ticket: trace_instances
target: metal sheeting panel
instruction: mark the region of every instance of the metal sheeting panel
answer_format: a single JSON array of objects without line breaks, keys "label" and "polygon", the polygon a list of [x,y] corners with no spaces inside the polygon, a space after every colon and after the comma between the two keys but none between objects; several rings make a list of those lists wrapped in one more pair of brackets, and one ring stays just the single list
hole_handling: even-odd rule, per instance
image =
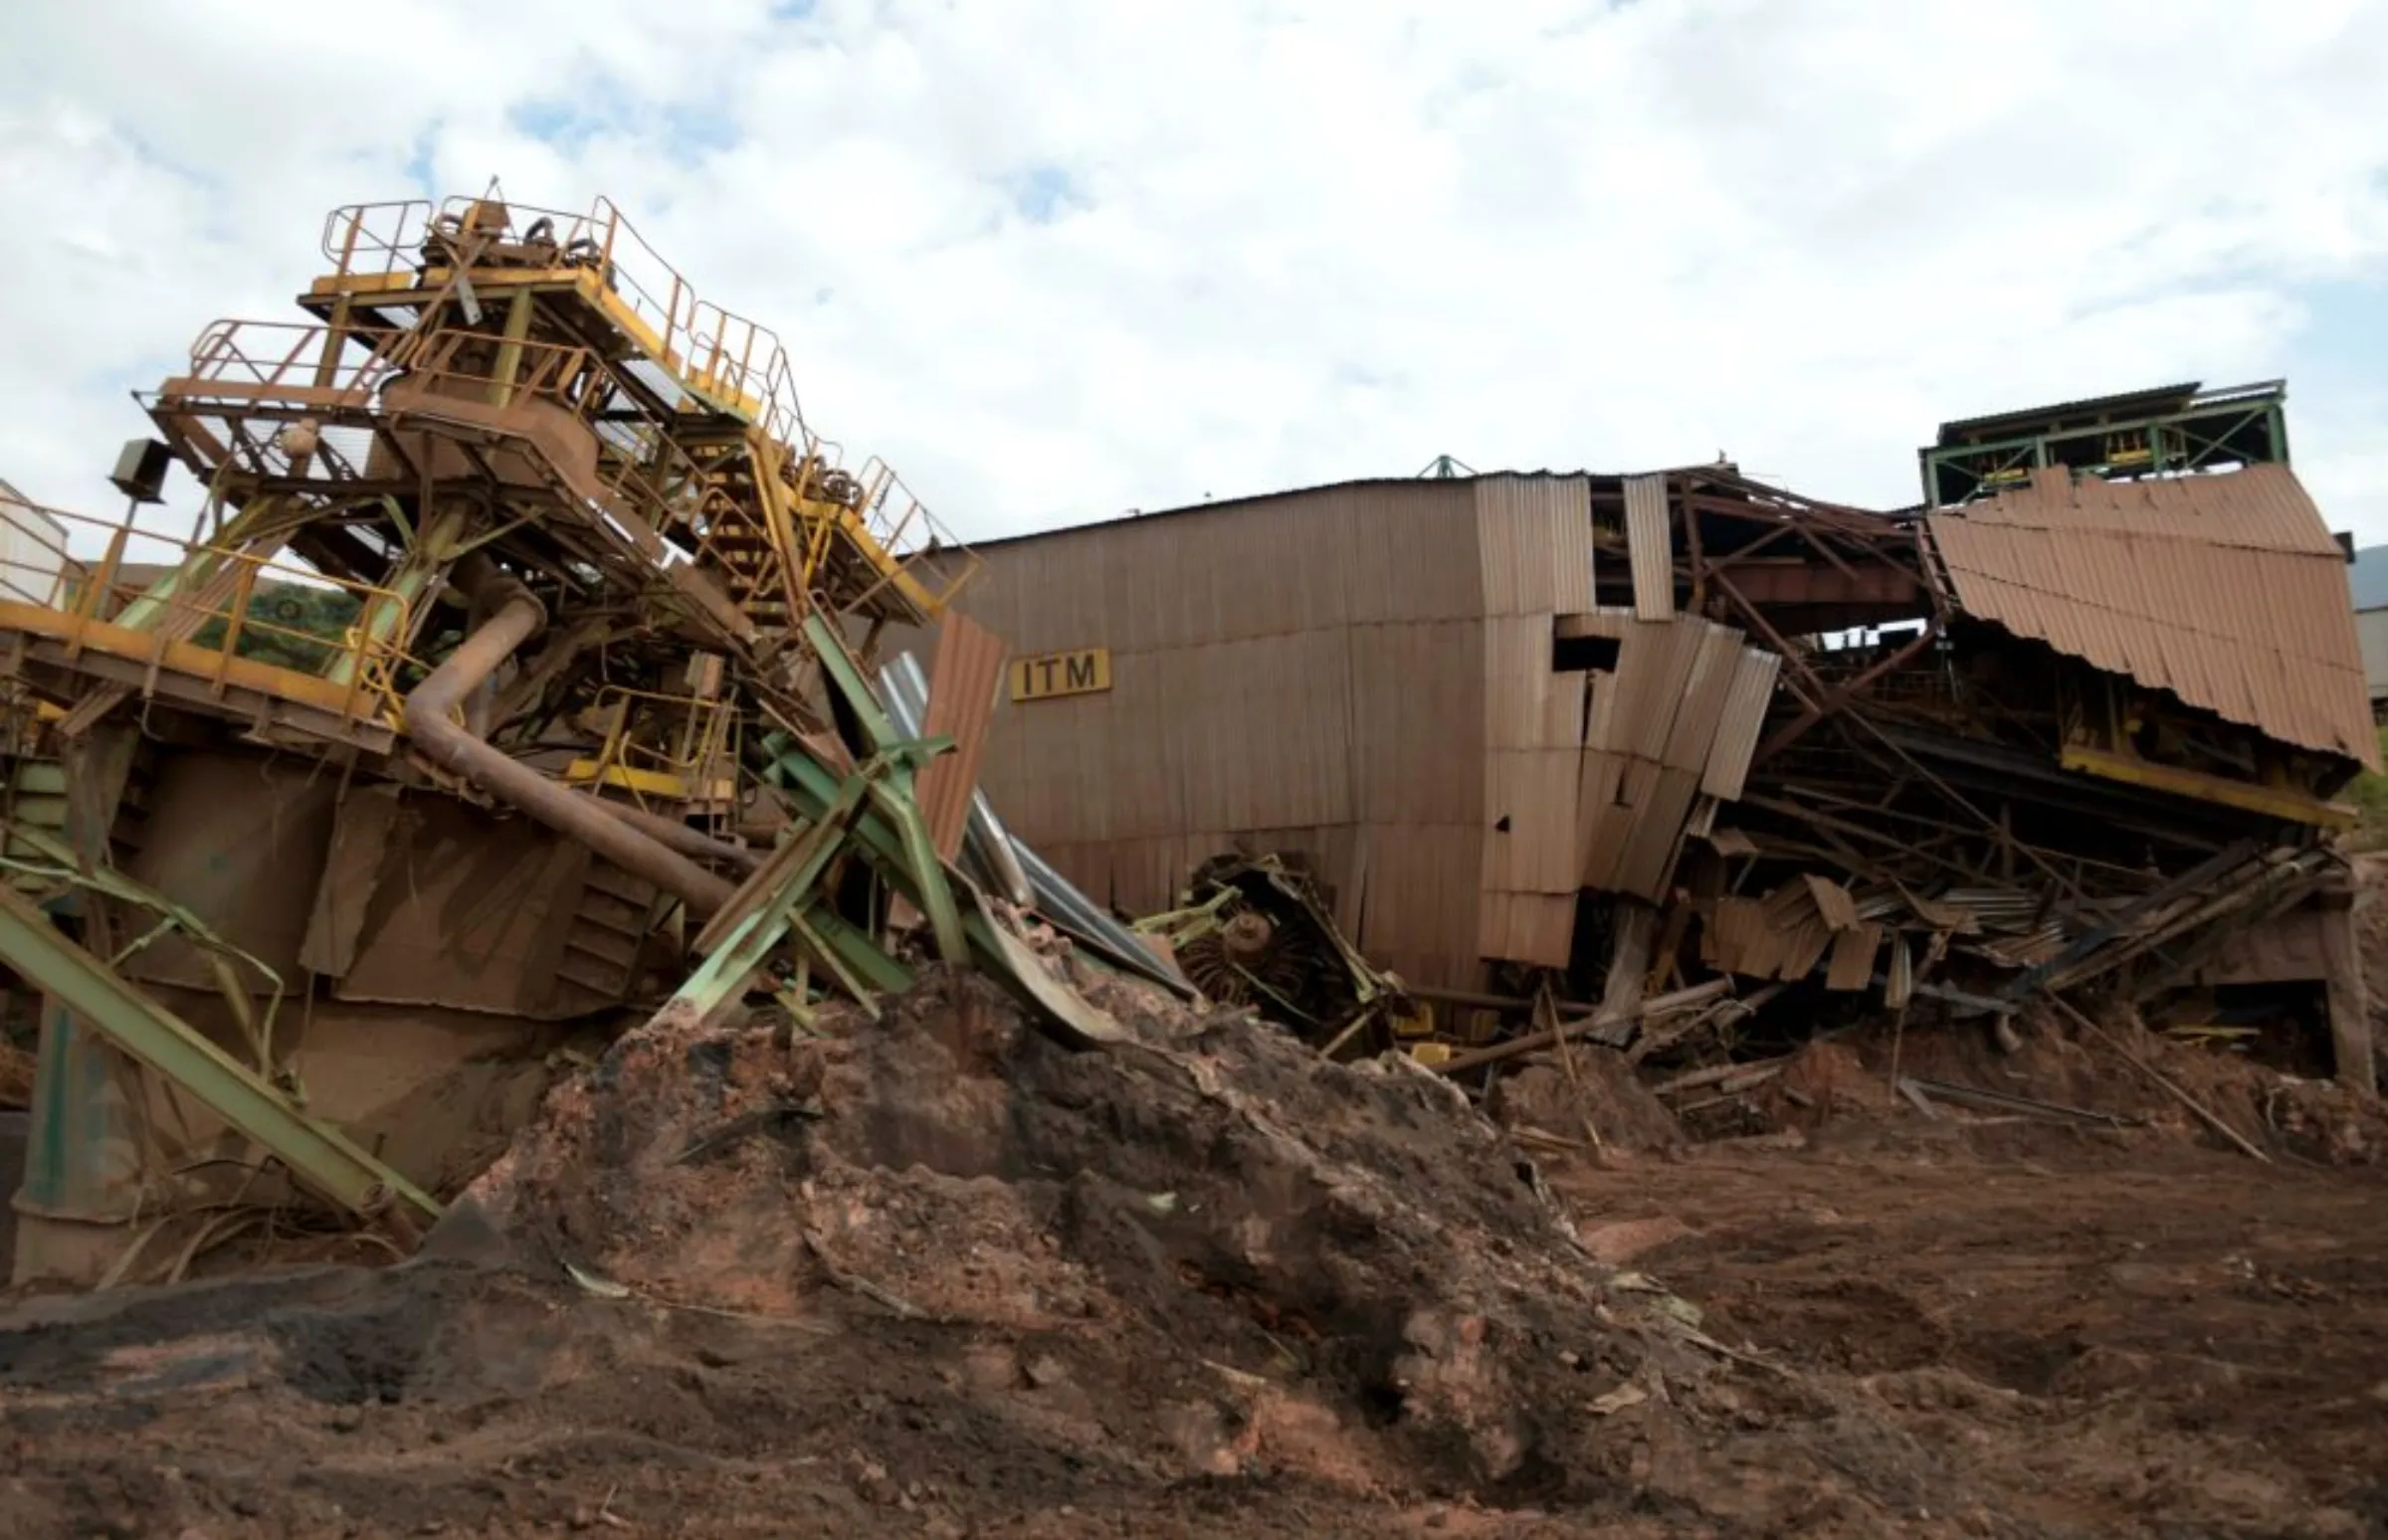
[{"label": "metal sheeting panel", "polygon": [[1348,702],[1316,702],[1316,710],[1348,709],[1351,714],[1352,774],[1355,794],[1354,822],[1374,826],[1478,824],[1484,805],[1485,751],[1486,626],[1480,621],[1357,626],[1348,633],[1352,681]]},{"label": "metal sheeting panel", "polygon": [[1669,513],[1666,476],[1654,474],[1626,478],[1623,483],[1626,521],[1637,617],[1645,621],[1666,621],[1674,616],[1672,528]]},{"label": "metal sheeting panel", "polygon": [[1485,893],[1479,951],[1486,957],[1512,960],[1541,966],[1565,967],[1570,955],[1576,899],[1573,889],[1563,894],[1492,891]]},{"label": "metal sheeting panel", "polygon": [[[309,761],[229,751],[187,749],[164,759],[151,792],[141,843],[126,864],[126,874],[189,909],[226,940],[275,973],[285,989],[298,982],[300,955],[314,905],[315,890],[332,838],[340,787],[338,777],[318,773]],[[216,982],[207,954],[176,930],[169,930],[125,958],[118,971],[131,981],[212,990]],[[252,993],[267,995],[277,988],[244,962],[235,969]]]},{"label": "metal sheeting panel", "polygon": [[1590,746],[1635,754],[1655,761],[1662,757],[1697,658],[1704,621],[1686,620],[1655,624],[1638,622],[1621,641],[1617,670],[1618,688],[1612,715],[1603,723],[1604,735]]},{"label": "metal sheeting panel", "polygon": [[1700,791],[1722,801],[1737,801],[1743,792],[1750,761],[1755,751],[1774,690],[1781,662],[1779,655],[1759,649],[1743,648],[1736,661],[1731,683],[1718,714],[1717,728],[1701,778]]},{"label": "metal sheeting panel", "polygon": [[1613,885],[1616,889],[1656,901],[1664,894],[1684,837],[1684,831],[1696,790],[1696,777],[1691,772],[1657,765],[1648,776],[1649,793],[1633,810],[1631,833],[1621,850]]},{"label": "metal sheeting panel", "polygon": [[2261,467],[2238,473],[2123,485],[2092,481],[2074,484],[2063,471],[2041,473],[2029,487],[1926,520],[1929,535],[1964,611],[2291,744],[2346,755],[2376,770],[2380,763],[2341,553],[2287,467]]},{"label": "metal sheeting panel", "polygon": [[1183,782],[1184,827],[1193,831],[1245,831],[1343,824],[1353,820],[1351,676],[1349,632],[1340,629],[1266,636],[1179,651],[1168,656],[1186,671],[1172,693],[1172,761]]},{"label": "metal sheeting panel", "polygon": [[1613,636],[1620,642],[1615,672],[1595,676],[1586,713],[1585,752],[1577,783],[1575,858],[1580,885],[1656,898],[1670,879],[1696,796],[1718,794],[1706,783],[1721,753],[1734,769],[1728,793],[1736,797],[1774,677],[1775,657],[1743,648],[1740,633],[1693,616],[1678,615],[1665,622],[1645,622],[1628,615],[1607,612],[1561,618],[1561,636]]},{"label": "metal sheeting panel", "polygon": [[1553,669],[1554,615],[1593,607],[1593,549],[1589,483],[1585,478],[1497,476],[1475,482],[1475,508],[1482,582],[1484,799],[1478,811],[1481,851],[1478,950],[1483,956],[1563,967],[1572,935],[1576,883],[1577,794],[1588,674]]},{"label": "metal sheeting panel", "polygon": [[1334,548],[1321,559],[1340,580],[1344,617],[1352,624],[1461,620],[1479,617],[1483,611],[1473,492],[1466,481],[1423,481],[1399,488],[1356,489],[1338,493],[1327,504]]},{"label": "metal sheeting panel", "polygon": [[1706,763],[1734,677],[1741,649],[1739,632],[1704,622],[1692,622],[1701,628],[1681,704],[1660,756],[1669,767],[1692,772],[1695,780]]},{"label": "metal sheeting panel", "polygon": [[[1483,882],[1488,890],[1572,894],[1578,885],[1575,860],[1579,749],[1492,750],[1488,762]],[[1508,956],[1507,952],[1493,951],[1488,955]]]},{"label": "metal sheeting panel", "polygon": [[[1311,856],[1352,935],[1365,917],[1371,956],[1424,983],[1469,984],[1475,969],[1486,793],[1486,602],[1475,482],[1452,481],[1338,486],[1165,518],[1132,519],[996,546],[957,606],[1023,655],[1105,647],[1112,665],[1108,691],[998,705],[978,779],[1013,831],[1094,898],[1139,912],[1167,906],[1196,863],[1230,848],[1275,848]],[[1542,530],[1541,551],[1554,551],[1568,493],[1546,478],[1541,490],[1512,497],[1495,523],[1507,538]],[[1520,685],[1535,731],[1580,717],[1581,677],[1572,714],[1565,693]],[[1419,896],[1385,889],[1420,873],[1452,890]],[[882,646],[928,652],[927,640],[893,630]],[[1571,479],[1588,552],[1589,496],[1580,480]],[[1539,666],[1549,671],[1548,615],[1539,619]]]},{"label": "metal sheeting panel", "polygon": [[1593,605],[1594,558],[1589,481],[1581,477],[1491,476],[1474,482],[1478,541],[1481,562],[1483,611],[1488,616],[1543,615],[1590,610]]},{"label": "metal sheeting panel", "polygon": [[2318,556],[2344,563],[2344,555],[2312,500],[2288,465],[2268,464],[2228,473],[2133,481],[2110,481],[2092,478],[2076,481],[2063,467],[2037,471],[2032,481],[1946,515],[1980,524],[2062,531],[2143,535],[2163,539],[2184,539],[2227,548]]},{"label": "metal sheeting panel", "polygon": [[1366,869],[1357,943],[1366,955],[1414,982],[1470,978],[1478,971],[1480,914],[1484,903],[1479,878],[1482,833],[1472,824],[1464,827],[1371,825],[1363,828]]},{"label": "metal sheeting panel", "polygon": [[[444,797],[410,799],[404,828],[389,846],[348,969],[333,990],[338,1000],[429,1006],[557,1020],[613,1003],[573,988],[564,974],[566,940],[576,914],[591,901],[587,880],[596,861],[585,848],[523,818],[501,819]],[[637,941],[608,931],[605,944],[619,952],[578,962],[607,981],[636,972]]]},{"label": "metal sheeting panel", "polygon": [[977,786],[1006,654],[1002,639],[963,615],[955,614],[940,628],[923,726],[926,736],[950,735],[955,750],[932,761],[919,776],[918,801],[936,850],[949,862],[959,851],[973,795]]},{"label": "metal sheeting panel", "polygon": [[24,500],[6,481],[0,481],[0,598],[37,605],[59,605],[64,599],[70,563],[67,554],[68,538],[65,526],[52,514]]},{"label": "metal sheeting panel", "polygon": [[1489,618],[1484,624],[1486,747],[1492,749],[1576,748],[1583,740],[1586,672],[1555,672],[1552,666],[1552,624],[1548,614]]}]

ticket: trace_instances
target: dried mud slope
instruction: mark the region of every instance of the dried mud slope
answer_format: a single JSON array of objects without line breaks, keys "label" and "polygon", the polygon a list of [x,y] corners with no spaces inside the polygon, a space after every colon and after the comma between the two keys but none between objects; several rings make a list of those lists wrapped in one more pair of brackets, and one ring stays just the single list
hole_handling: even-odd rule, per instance
[{"label": "dried mud slope", "polygon": [[[824,1040],[662,1022],[632,1034],[565,1088],[411,1262],[36,1302],[0,1322],[0,1534],[222,1536],[644,1533],[657,1535],[2177,1534],[2183,1513],[2216,1512],[2215,1534],[2352,1534],[2293,1476],[2227,1504],[2202,1481],[2144,1502],[2105,1491],[2107,1474],[2024,1453],[2057,1448],[2065,1416],[1936,1366],[1861,1377],[1769,1351],[1796,1333],[1733,1288],[1710,1327],[1676,1291],[1594,1259],[1512,1143],[1437,1078],[1398,1062],[1334,1066],[1271,1028],[1114,1005],[1145,1041],[1089,1055],[1054,1048],[982,981],[946,977]],[[1644,1258],[1696,1300],[1737,1258],[1650,1235]],[[2167,1436],[2162,1453],[2226,1466],[2240,1450]],[[1648,1211],[1587,1213],[1596,1246]],[[1612,1195],[1649,1188],[1656,1169],[1608,1173]],[[1696,1162],[1665,1166],[1680,1186],[1704,1179]]]},{"label": "dried mud slope", "polygon": [[1402,1063],[1331,1066],[1279,1033],[1238,1020],[1161,1019],[1160,1041],[1085,1055],[1053,1048],[984,984],[955,977],[904,1002],[894,1022],[781,1048],[766,1034],[650,1027],[623,1043],[469,1195],[485,1223],[524,1250],[646,1298],[798,1318],[832,1307],[1037,1344],[1025,1375],[1074,1379],[1110,1454],[1137,1449],[1154,1480],[1290,1466],[1370,1489],[1560,1504],[1615,1496],[1632,1461],[1604,1416],[1637,1381],[1692,1384],[1708,1372],[1691,1329],[1655,1291],[1622,1288],[1583,1252],[1512,1148],[1447,1084]]}]

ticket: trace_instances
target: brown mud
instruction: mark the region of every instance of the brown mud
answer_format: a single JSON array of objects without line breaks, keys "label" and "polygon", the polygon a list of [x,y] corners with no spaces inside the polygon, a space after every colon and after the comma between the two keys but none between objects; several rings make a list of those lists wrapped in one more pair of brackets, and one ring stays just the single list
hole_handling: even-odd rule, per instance
[{"label": "brown mud", "polygon": [[1579,1101],[1524,1080],[1505,1110],[1538,1132],[1511,1139],[1414,1066],[1332,1066],[1268,1028],[1118,1007],[1147,1041],[1099,1055],[1054,1049],[983,983],[952,978],[824,1041],[662,1024],[635,1034],[564,1089],[416,1260],[25,1302],[0,1322],[0,1533],[25,1536],[1285,1534],[2336,1535],[2388,1534],[2388,1186],[2375,1166],[2253,1162],[2155,1125],[2107,1135],[1953,1115],[1929,1123],[1887,1099],[1871,1046],[1785,1073],[1760,1138],[1680,1148],[1663,1108],[1601,1067]]}]

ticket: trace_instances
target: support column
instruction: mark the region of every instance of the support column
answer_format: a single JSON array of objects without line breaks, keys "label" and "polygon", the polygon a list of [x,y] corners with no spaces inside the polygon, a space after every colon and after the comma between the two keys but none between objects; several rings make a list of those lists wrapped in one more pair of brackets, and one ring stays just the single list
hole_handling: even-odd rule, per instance
[{"label": "support column", "polygon": [[2368,1098],[2377,1095],[2375,1051],[2369,1013],[2368,993],[2353,925],[2353,893],[2326,891],[2320,895],[2321,908],[2318,917],[2324,957],[2326,994],[2335,1073],[2338,1081]]},{"label": "support column", "polygon": [[[35,1086],[30,1104],[24,1177],[12,1201],[19,1218],[12,1266],[12,1282],[46,1278],[82,1283],[98,1281],[125,1242],[123,1227],[137,1212],[144,1157],[132,1108],[143,1092],[139,1068],[59,999],[46,993],[39,996],[40,1020]],[[65,741],[61,754],[70,797],[64,834],[76,853],[96,869],[109,865],[109,843],[138,747],[137,729],[116,723]],[[80,888],[60,901],[58,908],[78,916],[97,949],[113,950],[114,917],[99,894]]]},{"label": "support column", "polygon": [[1636,899],[1621,897],[1615,900],[1611,954],[1598,1015],[1613,1021],[1630,1021],[1643,1001],[1658,924],[1658,910]]}]

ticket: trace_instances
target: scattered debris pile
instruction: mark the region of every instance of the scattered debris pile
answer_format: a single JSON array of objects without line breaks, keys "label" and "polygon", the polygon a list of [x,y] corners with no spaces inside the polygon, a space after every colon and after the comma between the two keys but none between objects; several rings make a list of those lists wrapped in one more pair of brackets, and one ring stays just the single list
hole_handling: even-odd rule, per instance
[{"label": "scattered debris pile", "polygon": [[1230,856],[1216,856],[1196,868],[1179,908],[1138,920],[1136,930],[1165,944],[1188,980],[1218,1005],[1250,1008],[1331,1054],[1350,1048],[1369,1054],[1386,1047],[1408,1014],[1401,980],[1373,968],[1341,933],[1299,858]]},{"label": "scattered debris pile", "polygon": [[[1086,664],[1085,691],[1016,693],[986,759],[990,793],[1086,886],[1141,913],[1175,907],[1189,867],[1220,849],[1305,859],[1344,933],[1439,1011],[1434,1046],[1465,1059],[1494,1031],[1461,1012],[1499,1010],[1498,1031],[1528,1032],[1536,985],[1614,1013],[1720,976],[1761,1006],[1729,1024],[1752,1052],[1873,1017],[2000,1032],[2052,991],[2082,1008],[2116,994],[2151,1012],[2181,993],[2220,992],[2207,1025],[2253,1028],[2361,1089],[2378,1078],[2334,835],[2355,817],[2340,794],[2379,759],[2339,542],[2289,463],[2286,388],[2278,381],[2218,391],[2186,384],[1946,424],[1920,455],[1923,499],[1909,508],[1857,508],[1762,483],[1726,461],[1631,475],[1561,472],[1362,481],[1214,502],[996,543],[962,604],[1033,657]],[[1668,1058],[1694,1070],[1698,1034]]]}]

